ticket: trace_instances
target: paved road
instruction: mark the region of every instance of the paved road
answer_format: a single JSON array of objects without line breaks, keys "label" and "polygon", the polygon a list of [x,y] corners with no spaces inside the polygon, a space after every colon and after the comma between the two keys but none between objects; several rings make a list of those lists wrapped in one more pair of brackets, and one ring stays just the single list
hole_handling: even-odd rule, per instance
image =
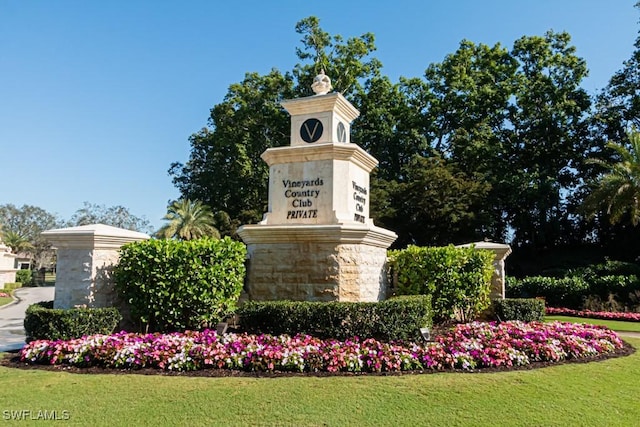
[{"label": "paved road", "polygon": [[25,342],[25,333],[23,323],[26,309],[31,304],[42,301],[50,301],[54,299],[55,288],[51,286],[47,287],[30,287],[20,288],[14,291],[14,295],[19,301],[0,307],[0,352],[21,349]]}]

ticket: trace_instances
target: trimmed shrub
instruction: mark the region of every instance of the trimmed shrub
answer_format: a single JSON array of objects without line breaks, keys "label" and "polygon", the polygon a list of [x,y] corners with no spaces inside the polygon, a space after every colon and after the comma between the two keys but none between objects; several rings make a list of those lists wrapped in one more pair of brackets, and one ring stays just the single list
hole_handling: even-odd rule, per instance
[{"label": "trimmed shrub", "polygon": [[586,278],[604,276],[640,276],[640,265],[635,263],[607,260],[606,262],[592,265],[588,267],[574,271],[569,275],[581,275]]},{"label": "trimmed shrub", "polygon": [[504,299],[497,299],[492,301],[493,310],[498,320],[505,321],[517,320],[526,322],[539,321],[543,321],[545,313],[545,304],[544,300],[531,298],[508,298]]},{"label": "trimmed shrub", "polygon": [[10,292],[21,287],[22,287],[22,283],[18,282],[13,282],[15,283],[5,283],[3,289]]},{"label": "trimmed shrub", "polygon": [[28,287],[32,285],[32,270],[28,270],[24,269],[26,270],[20,270],[16,271],[16,282],[22,283],[22,286]]},{"label": "trimmed shrub", "polygon": [[126,244],[121,249],[119,262],[114,269],[116,289],[120,297],[128,304],[133,322],[139,322],[149,331],[167,332],[214,327],[219,322],[234,311],[244,283],[246,248],[242,242],[233,241],[229,237],[219,240],[208,238],[187,241],[165,240],[154,239]]},{"label": "trimmed shrub", "polygon": [[432,325],[431,300],[429,296],[413,296],[409,297],[399,297],[379,302],[319,302],[297,301],[249,301],[240,306],[237,312],[240,318],[240,324],[243,330],[250,333],[282,334],[293,335],[301,333],[321,338],[347,339],[356,336],[363,338],[373,338],[386,341],[399,340],[419,340],[421,337],[419,328]]},{"label": "trimmed shrub", "polygon": [[27,342],[44,339],[49,340],[66,340],[94,334],[112,334],[122,318],[117,308],[110,307],[106,308],[85,308],[63,309],[53,309],[53,300],[30,305],[26,310],[24,322]]},{"label": "trimmed shrub", "polygon": [[411,245],[405,249],[389,251],[389,260],[393,273],[397,294],[402,295],[431,295],[435,320],[442,321],[457,318],[464,321],[474,318],[491,305],[489,298],[494,256],[493,252],[472,248],[457,248],[453,246],[441,247],[420,247]]},{"label": "trimmed shrub", "polygon": [[586,279],[590,285],[589,294],[597,296],[605,300],[610,294],[616,295],[620,302],[626,305],[630,303],[629,294],[640,290],[640,279],[635,275],[606,275],[604,276],[594,276]]}]

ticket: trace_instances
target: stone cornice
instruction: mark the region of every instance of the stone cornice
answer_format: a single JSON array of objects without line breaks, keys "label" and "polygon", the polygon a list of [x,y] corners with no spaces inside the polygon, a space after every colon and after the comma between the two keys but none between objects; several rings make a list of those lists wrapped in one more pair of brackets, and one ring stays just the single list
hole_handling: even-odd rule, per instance
[{"label": "stone cornice", "polygon": [[481,241],[477,242],[471,243],[456,246],[459,247],[473,247],[477,249],[481,249],[490,250],[494,252],[498,260],[506,258],[512,252],[511,247],[507,244],[496,243],[494,242]]},{"label": "stone cornice", "polygon": [[363,169],[369,173],[378,165],[378,161],[356,144],[348,143],[324,143],[322,144],[313,144],[302,146],[281,147],[271,148],[262,153],[261,158],[270,166],[276,164],[305,162],[323,160],[338,160],[349,161]]},{"label": "stone cornice", "polygon": [[359,116],[359,111],[347,100],[339,93],[330,93],[325,95],[318,95],[295,99],[282,101],[281,104],[287,111],[292,116],[317,113],[322,112],[329,112],[333,111],[348,120],[349,123]]},{"label": "stone cornice", "polygon": [[391,231],[378,227],[363,226],[325,225],[245,225],[238,230],[238,234],[247,245],[257,244],[293,243],[308,242],[342,244],[361,244],[378,247],[387,248],[396,240],[397,235]]},{"label": "stone cornice", "polygon": [[135,241],[147,240],[151,237],[143,233],[122,229],[101,224],[92,224],[92,225],[50,230],[41,233],[41,235],[55,247],[59,249],[119,249],[123,244]]}]

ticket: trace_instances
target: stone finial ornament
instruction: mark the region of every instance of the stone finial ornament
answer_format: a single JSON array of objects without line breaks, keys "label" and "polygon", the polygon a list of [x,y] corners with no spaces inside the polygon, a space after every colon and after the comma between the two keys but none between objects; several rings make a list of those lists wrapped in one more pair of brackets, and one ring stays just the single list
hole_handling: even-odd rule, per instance
[{"label": "stone finial ornament", "polygon": [[322,69],[319,75],[315,76],[311,87],[316,95],[323,95],[328,93],[332,89],[331,80],[329,77],[324,74],[324,70]]}]

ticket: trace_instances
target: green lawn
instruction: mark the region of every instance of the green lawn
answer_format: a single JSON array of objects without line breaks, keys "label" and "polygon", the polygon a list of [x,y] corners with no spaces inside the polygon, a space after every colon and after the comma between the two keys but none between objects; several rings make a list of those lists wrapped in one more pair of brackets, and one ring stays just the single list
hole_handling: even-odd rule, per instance
[{"label": "green lawn", "polygon": [[613,330],[621,332],[640,332],[640,322],[607,320],[589,318],[553,315],[545,315],[545,321],[554,321],[556,320],[565,322],[580,323],[584,323],[605,326]]},{"label": "green lawn", "polygon": [[[114,425],[171,425],[346,426],[575,426],[636,426],[640,417],[640,407],[637,403],[637,392],[640,381],[640,352],[632,356],[584,364],[570,364],[535,370],[477,374],[451,374],[343,377],[225,378],[200,378],[133,375],[85,375],[34,370],[18,370],[0,367],[0,416],[10,416],[11,411],[29,411],[29,417],[37,417],[39,410],[55,411],[60,418],[68,410],[71,425],[109,426]],[[640,339],[628,339],[636,348],[640,347]],[[19,425],[39,424],[39,421],[19,421]]]},{"label": "green lawn", "polygon": [[[0,297],[0,306],[2,306],[11,303],[13,300],[13,298],[11,297]],[[0,291],[0,292],[4,292],[5,291]]]}]

